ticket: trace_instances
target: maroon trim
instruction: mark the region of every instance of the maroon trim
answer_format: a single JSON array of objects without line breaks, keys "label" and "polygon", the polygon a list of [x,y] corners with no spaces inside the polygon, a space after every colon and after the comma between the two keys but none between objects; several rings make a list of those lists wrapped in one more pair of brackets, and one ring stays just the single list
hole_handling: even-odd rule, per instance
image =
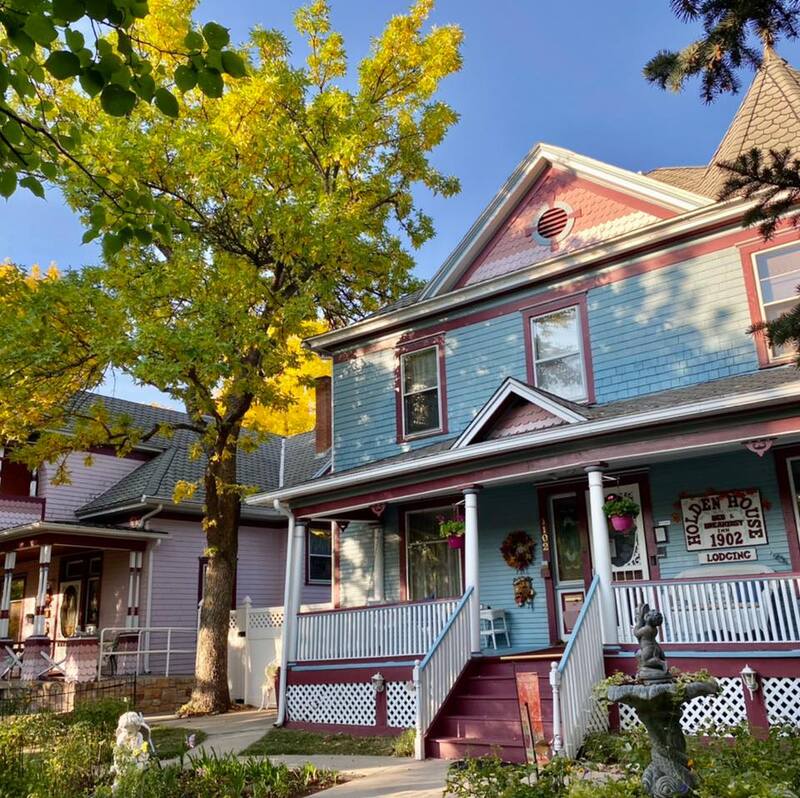
[{"label": "maroon trim", "polygon": [[[122,459],[126,459],[140,461],[149,461],[160,453],[157,451],[134,450],[122,455]],[[109,445],[98,445],[89,447],[87,451],[93,454],[107,455],[116,457],[120,457],[119,451],[116,447]]]},{"label": "maroon trim", "polygon": [[[795,228],[778,233],[767,242],[760,238],[750,243],[743,244],[739,248],[751,322],[756,325],[765,321],[757,287],[753,255],[763,251],[774,249],[800,240],[800,235]],[[768,367],[785,364],[795,357],[791,354],[779,359],[770,359],[769,349],[765,333],[760,330],[753,334],[760,367]]]},{"label": "maroon trim", "polygon": [[2,609],[4,610],[0,610],[0,620],[5,620],[9,618],[10,616],[10,610]]},{"label": "maroon trim", "polygon": [[[525,477],[533,472],[544,475],[555,469],[584,465],[603,460],[615,461],[625,456],[647,456],[655,450],[659,452],[680,450],[691,446],[727,440],[768,437],[778,434],[800,432],[800,415],[785,418],[727,426],[708,431],[668,434],[670,427],[666,424],[658,425],[668,432],[660,437],[651,436],[644,440],[621,443],[608,443],[579,451],[540,457],[532,459],[529,451],[515,453],[524,460],[505,465],[485,465],[466,472],[445,477],[432,477],[408,484],[305,506],[297,506],[296,515],[305,517],[346,511],[348,506],[359,506],[400,500],[412,493],[456,490],[506,477]],[[607,438],[617,433],[612,432],[598,435],[598,439]]]},{"label": "maroon trim", "polygon": [[592,405],[595,401],[595,392],[591,352],[591,341],[589,328],[586,293],[582,292],[553,301],[543,302],[522,310],[523,327],[528,384],[535,386],[534,354],[531,327],[531,320],[555,311],[571,307],[577,307],[582,340],[581,346],[586,384],[587,399],[585,401]]},{"label": "maroon trim", "polygon": [[[370,663],[375,662],[376,670],[367,667],[355,668],[331,668],[311,670],[297,670],[295,666],[289,666],[287,673],[287,684],[293,685],[300,684],[355,683],[369,683],[373,674],[379,669],[386,681],[410,681],[413,673],[413,665],[404,666],[382,667],[380,662],[369,659]],[[302,663],[302,667],[306,667],[307,663]]]},{"label": "maroon trim", "polygon": [[3,501],[39,504],[43,506],[45,505],[45,499],[37,496],[22,495],[18,496],[14,495],[0,494],[0,508]]},{"label": "maroon trim", "polygon": [[[677,243],[717,232],[729,226],[730,222],[712,224],[704,230],[643,246],[636,250],[596,260],[576,267],[565,266],[556,279],[563,280],[570,276],[577,277],[571,284],[544,289],[537,294],[530,294],[481,310],[476,310],[406,333],[397,332],[394,338],[384,337],[379,341],[362,345],[352,344],[353,348],[334,354],[334,362],[338,363],[438,334],[509,314],[529,307],[531,303],[553,301],[673,265],[704,255],[718,252],[733,246],[750,242],[764,242],[752,229],[739,229],[714,239],[691,243],[682,249],[664,253],[648,259],[641,257],[654,250],[663,249]],[[491,293],[493,299],[506,294],[519,294],[520,290],[528,290],[541,282],[554,280],[553,274],[538,278],[534,277],[522,287],[518,286],[502,292]],[[618,267],[613,273],[579,275],[619,261],[630,261],[636,258],[642,258]],[[487,300],[485,294],[464,307],[473,307]],[[399,322],[394,328],[382,332],[382,336],[388,336],[392,329],[398,330],[407,322]],[[452,308],[452,313],[461,313],[461,308]],[[364,332],[363,338],[373,334]]]},{"label": "maroon trim", "polygon": [[[401,443],[417,440],[448,433],[448,416],[445,347],[444,334],[433,334],[397,346],[395,353],[394,380],[395,390],[396,418],[396,442]],[[437,348],[439,387],[439,406],[440,424],[438,429],[408,436],[404,431],[404,410],[401,361],[403,356],[418,351],[433,347]]]},{"label": "maroon trim", "polygon": [[[304,582],[305,586],[331,586],[333,579],[327,580],[312,580],[310,576],[310,559],[311,555],[310,548],[311,533],[312,529],[323,530],[325,524],[317,523],[313,525],[306,525],[306,537],[304,549],[305,553]],[[333,570],[333,522],[330,522],[331,544],[331,564]],[[318,557],[323,555],[314,555]]]},{"label": "maroon trim", "polygon": [[789,469],[789,460],[800,457],[800,446],[794,446],[775,450],[773,459],[776,469],[780,500],[789,549],[792,570],[800,573],[800,531],[797,527],[796,512],[796,498],[793,494]]}]

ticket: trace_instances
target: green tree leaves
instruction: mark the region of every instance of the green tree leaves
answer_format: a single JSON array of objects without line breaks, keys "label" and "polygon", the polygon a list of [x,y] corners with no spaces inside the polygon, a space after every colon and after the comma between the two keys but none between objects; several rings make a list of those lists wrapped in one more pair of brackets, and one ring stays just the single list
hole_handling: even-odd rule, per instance
[{"label": "green tree leaves", "polygon": [[101,105],[104,111],[110,115],[118,117],[125,116],[131,112],[136,104],[137,98],[135,93],[116,84],[108,84],[102,91],[100,97]]},{"label": "green tree leaves", "polygon": [[53,51],[44,62],[45,67],[57,80],[65,80],[68,78],[77,76],[82,72],[80,60],[74,53],[66,51]]}]

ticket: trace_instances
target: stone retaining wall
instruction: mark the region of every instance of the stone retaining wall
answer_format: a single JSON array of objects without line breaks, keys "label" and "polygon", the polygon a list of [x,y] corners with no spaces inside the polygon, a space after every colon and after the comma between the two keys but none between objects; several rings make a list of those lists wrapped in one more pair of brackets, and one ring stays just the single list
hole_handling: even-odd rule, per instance
[{"label": "stone retaining wall", "polygon": [[136,699],[136,710],[144,714],[161,714],[172,713],[188,701],[194,682],[194,676],[141,676],[137,678]]}]

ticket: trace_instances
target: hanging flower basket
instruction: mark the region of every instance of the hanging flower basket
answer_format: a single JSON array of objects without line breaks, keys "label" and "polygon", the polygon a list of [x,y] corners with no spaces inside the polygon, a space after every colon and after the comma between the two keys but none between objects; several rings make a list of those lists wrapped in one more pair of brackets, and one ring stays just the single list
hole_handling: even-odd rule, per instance
[{"label": "hanging flower basket", "polygon": [[463,534],[459,535],[458,534],[448,535],[447,542],[448,540],[448,546],[452,549],[464,549],[464,538]]},{"label": "hanging flower basket", "polygon": [[612,529],[619,534],[624,534],[631,531],[636,526],[636,519],[640,513],[640,508],[638,504],[629,498],[615,494],[609,494],[603,506],[603,510],[605,514],[610,521]]},{"label": "hanging flower basket", "polygon": [[453,519],[448,519],[442,515],[436,516],[439,523],[439,532],[440,536],[447,539],[450,547],[456,549],[463,548],[464,544],[463,538],[465,531],[465,524],[460,507],[455,507],[453,513]]},{"label": "hanging flower basket", "polygon": [[532,580],[530,576],[518,576],[513,581],[514,599],[516,606],[521,607],[531,605],[536,594],[533,585]]},{"label": "hanging flower basket", "polygon": [[523,530],[518,530],[508,534],[501,545],[500,550],[505,562],[511,567],[518,571],[523,571],[530,567],[534,560],[535,541]]}]

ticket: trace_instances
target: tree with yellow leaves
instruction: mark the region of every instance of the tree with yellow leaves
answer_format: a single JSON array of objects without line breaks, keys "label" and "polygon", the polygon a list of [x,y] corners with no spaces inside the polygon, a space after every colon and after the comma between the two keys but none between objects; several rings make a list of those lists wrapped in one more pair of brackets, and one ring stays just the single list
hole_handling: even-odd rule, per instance
[{"label": "tree with yellow leaves", "polygon": [[188,0],[152,0],[149,15],[134,27],[141,42],[156,34],[163,37],[153,58],[179,105],[174,119],[140,102],[123,119],[95,113],[91,100],[54,82],[60,105],[83,122],[80,157],[93,179],[75,167],[58,184],[87,227],[87,237],[103,236],[103,265],[35,279],[9,266],[0,275],[0,439],[16,442],[15,452],[31,464],[99,444],[112,444],[122,451],[170,429],[137,429],[130,418],[111,417],[101,403],[78,412],[70,399],[75,390],[96,388],[110,367],[167,393],[185,406],[197,456],[204,458],[204,517],[208,562],[196,657],[196,683],[188,711],[223,712],[229,707],[226,658],[230,598],[235,575],[240,501],[248,487],[237,483],[237,453],[257,439],[244,425],[254,407],[286,407],[286,371],[304,368],[297,342],[322,323],[332,326],[363,316],[411,287],[412,250],[433,235],[432,221],[417,205],[412,190],[417,185],[447,196],[458,190],[458,182],[431,166],[430,154],[457,119],[453,110],[436,98],[441,81],[460,67],[461,30],[453,26],[427,27],[433,0],[416,0],[406,14],[392,17],[355,70],[355,83],[344,80],[349,68],[342,36],[330,28],[328,4],[318,0],[297,12],[294,23],[309,45],[305,65],[293,62],[286,37],[278,31],[256,29],[248,43],[235,51],[247,75],[230,82],[224,75],[228,38],[220,35],[214,52],[184,70],[172,60],[170,43],[183,44],[193,31]]}]

